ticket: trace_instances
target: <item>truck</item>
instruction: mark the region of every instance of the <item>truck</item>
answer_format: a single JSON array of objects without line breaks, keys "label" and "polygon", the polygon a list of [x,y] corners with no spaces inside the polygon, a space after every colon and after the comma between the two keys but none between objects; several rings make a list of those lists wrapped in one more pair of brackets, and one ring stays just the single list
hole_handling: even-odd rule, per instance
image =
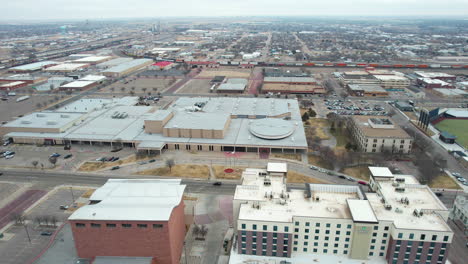
[{"label": "truck", "polygon": [[18,102],[24,101],[30,98],[29,96],[22,96],[18,98],[17,97],[16,102]]}]

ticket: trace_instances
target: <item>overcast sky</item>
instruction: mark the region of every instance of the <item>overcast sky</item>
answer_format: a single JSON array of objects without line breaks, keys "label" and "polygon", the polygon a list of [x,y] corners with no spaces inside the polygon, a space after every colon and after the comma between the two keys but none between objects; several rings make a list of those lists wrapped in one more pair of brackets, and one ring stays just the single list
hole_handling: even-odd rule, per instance
[{"label": "overcast sky", "polygon": [[468,17],[468,0],[3,0],[1,4],[2,15],[0,19],[4,22],[10,20],[65,19],[93,19],[116,18],[159,17],[172,16],[273,16],[277,15],[288,16],[371,16],[462,16]]}]

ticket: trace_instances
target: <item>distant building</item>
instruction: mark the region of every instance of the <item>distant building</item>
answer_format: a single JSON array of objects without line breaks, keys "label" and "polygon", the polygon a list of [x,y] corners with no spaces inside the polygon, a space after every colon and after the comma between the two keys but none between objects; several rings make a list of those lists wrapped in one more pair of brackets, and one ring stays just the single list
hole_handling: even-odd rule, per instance
[{"label": "distant building", "polygon": [[365,152],[383,152],[387,151],[393,153],[407,153],[411,152],[412,146],[412,138],[389,117],[373,116],[351,116],[352,132],[353,136],[360,149]]},{"label": "distant building", "polygon": [[155,63],[150,66],[149,65],[149,69],[156,70],[166,70],[170,69],[176,65],[172,62],[166,61],[161,61],[156,63]]},{"label": "distant building", "polygon": [[154,62],[150,59],[137,59],[117,65],[102,71],[101,73],[105,76],[110,77],[120,77],[134,72],[140,69],[150,65]]},{"label": "distant building", "polygon": [[453,85],[444,81],[438,79],[424,78],[418,78],[417,81],[417,83],[427,89],[440,88],[453,88]]},{"label": "distant building", "polygon": [[27,82],[21,81],[12,81],[14,82],[10,82],[3,84],[0,85],[0,90],[6,91],[10,91],[27,86],[28,84]]},{"label": "distant building", "polygon": [[[306,184],[304,189],[287,188],[286,181],[288,175],[276,175],[268,169],[246,169],[242,175],[242,184],[236,187],[233,203],[233,211],[235,235],[233,251],[230,258],[230,264],[249,263],[256,260],[260,263],[299,263],[296,258],[313,260],[325,256],[333,256],[341,260],[332,263],[346,263],[350,260],[373,263],[446,263],[453,233],[446,221],[449,213],[446,207],[434,194],[428,186],[422,185],[411,175],[393,175],[388,168],[368,167],[371,173],[370,184],[372,192],[365,193],[358,185]],[[283,262],[284,257],[290,259]]]},{"label": "distant building", "polygon": [[434,88],[433,91],[435,94],[448,98],[468,98],[468,92],[464,90],[458,89],[454,89],[438,88]]},{"label": "distant building", "polygon": [[378,97],[381,96],[389,96],[388,91],[387,91],[380,86],[375,84],[349,84],[347,86],[350,93],[351,94],[355,96]]},{"label": "distant building", "polygon": [[247,79],[239,78],[230,78],[224,83],[220,84],[216,90],[217,93],[243,93],[247,87],[248,81]]},{"label": "distant building", "polygon": [[59,87],[59,90],[64,91],[80,91],[89,89],[96,86],[98,83],[94,81],[90,81],[78,80],[63,85]]},{"label": "distant building", "polygon": [[402,91],[410,85],[410,80],[407,78],[403,76],[395,75],[374,75],[374,77],[378,80],[380,85],[385,89],[388,91]]},{"label": "distant building", "polygon": [[60,64],[53,66],[49,67],[44,71],[51,72],[58,72],[56,73],[63,72],[72,72],[80,70],[86,68],[90,66],[90,64],[82,63],[62,63],[64,64]]},{"label": "distant building", "polygon": [[284,77],[265,77],[263,82],[262,91],[264,93],[272,93],[291,94],[289,93],[298,94],[321,94],[326,93],[324,89],[317,81],[317,80],[311,77],[293,77],[295,76]]},{"label": "distant building", "polygon": [[457,137],[454,135],[446,131],[442,131],[439,136],[439,139],[445,143],[450,144],[454,144],[456,140]]},{"label": "distant building", "polygon": [[[90,203],[76,210],[68,219],[71,227],[78,257],[92,260],[97,260],[103,257],[126,257],[149,258],[153,261],[146,263],[171,264],[179,264],[183,247],[185,235],[185,224],[183,196],[185,185],[181,185],[181,179],[110,179],[90,196]],[[111,263],[119,263],[117,258]]]},{"label": "distant building", "polygon": [[15,74],[15,75],[0,77],[0,82],[11,82],[20,81],[25,82],[28,84],[33,84],[42,82],[46,80],[46,78],[44,77],[39,77],[33,76],[29,74]]},{"label": "distant building", "polygon": [[395,107],[401,110],[402,111],[413,111],[413,109],[414,109],[412,105],[411,105],[407,102],[402,101],[399,101],[395,102]]},{"label": "distant building", "polygon": [[445,73],[437,72],[429,72],[415,71],[415,75],[416,75],[422,78],[436,79],[441,80],[447,82],[455,82],[456,80],[456,76]]},{"label": "distant building", "polygon": [[40,61],[42,62],[37,62],[29,64],[13,67],[8,70],[10,72],[20,73],[38,71],[44,69],[51,66],[59,64],[57,63],[59,62],[51,61]]}]

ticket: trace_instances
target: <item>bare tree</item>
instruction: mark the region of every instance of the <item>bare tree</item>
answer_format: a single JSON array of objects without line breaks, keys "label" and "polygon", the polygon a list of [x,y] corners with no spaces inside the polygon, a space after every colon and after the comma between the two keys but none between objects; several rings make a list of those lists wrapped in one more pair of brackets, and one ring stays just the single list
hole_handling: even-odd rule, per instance
[{"label": "bare tree", "polygon": [[165,164],[166,162],[166,166],[169,168],[170,172],[172,168],[175,164],[175,163],[174,159],[170,158],[168,159],[166,159]]},{"label": "bare tree", "polygon": [[208,229],[205,225],[201,225],[200,231],[200,235],[204,238],[207,234],[208,233]]},{"label": "bare tree", "polygon": [[427,157],[426,155],[422,155],[420,158],[415,161],[416,166],[417,166],[420,173],[420,179],[421,183],[426,184],[430,184],[440,173],[440,168],[437,167],[432,160]]},{"label": "bare tree", "polygon": [[38,162],[39,161],[35,160],[30,163],[35,167],[33,168],[37,168]]},{"label": "bare tree", "polygon": [[11,215],[11,219],[15,222],[16,225],[24,225],[26,220],[26,217],[20,213],[14,213]]},{"label": "bare tree", "polygon": [[200,227],[196,224],[195,223],[192,229],[192,234],[194,237],[198,237],[198,236],[200,232]]}]

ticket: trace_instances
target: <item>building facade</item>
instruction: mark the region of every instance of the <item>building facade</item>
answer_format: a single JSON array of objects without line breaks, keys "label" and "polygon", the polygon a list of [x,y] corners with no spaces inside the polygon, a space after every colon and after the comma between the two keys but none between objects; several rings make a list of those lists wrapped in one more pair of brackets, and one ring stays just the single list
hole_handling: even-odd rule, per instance
[{"label": "building facade", "polygon": [[450,214],[450,219],[451,219],[463,230],[466,236],[468,233],[468,201],[467,196],[462,195],[458,195],[455,200],[453,207]]},{"label": "building facade", "polygon": [[98,189],[90,198],[90,204],[81,207],[70,216],[69,220],[71,227],[78,257],[93,260],[97,257],[151,257],[155,263],[168,264],[179,264],[185,236],[184,202],[182,198],[185,186],[180,184],[180,180],[109,180],[105,185]]},{"label": "building facade", "polygon": [[[307,184],[305,190],[286,189],[285,177],[272,175],[268,170],[256,169],[245,169],[242,185],[237,186],[233,202],[234,222],[236,237],[234,247],[235,254],[290,258],[293,264],[295,257],[307,254],[314,260],[314,255],[334,255],[345,259],[366,260],[379,259],[388,263],[446,263],[449,246],[452,240],[453,233],[446,223],[448,211],[427,186],[419,185],[413,176],[407,175],[402,176],[412,185],[407,189],[413,189],[427,199],[422,203],[417,196],[395,190],[394,184],[401,181],[398,175],[389,175],[371,180],[373,189],[378,193],[364,193],[358,186],[342,185]],[[404,196],[403,202],[409,205],[404,209],[398,204]],[[382,197],[389,201],[385,204],[381,201]],[[378,171],[385,168],[377,168],[370,171]]]}]

